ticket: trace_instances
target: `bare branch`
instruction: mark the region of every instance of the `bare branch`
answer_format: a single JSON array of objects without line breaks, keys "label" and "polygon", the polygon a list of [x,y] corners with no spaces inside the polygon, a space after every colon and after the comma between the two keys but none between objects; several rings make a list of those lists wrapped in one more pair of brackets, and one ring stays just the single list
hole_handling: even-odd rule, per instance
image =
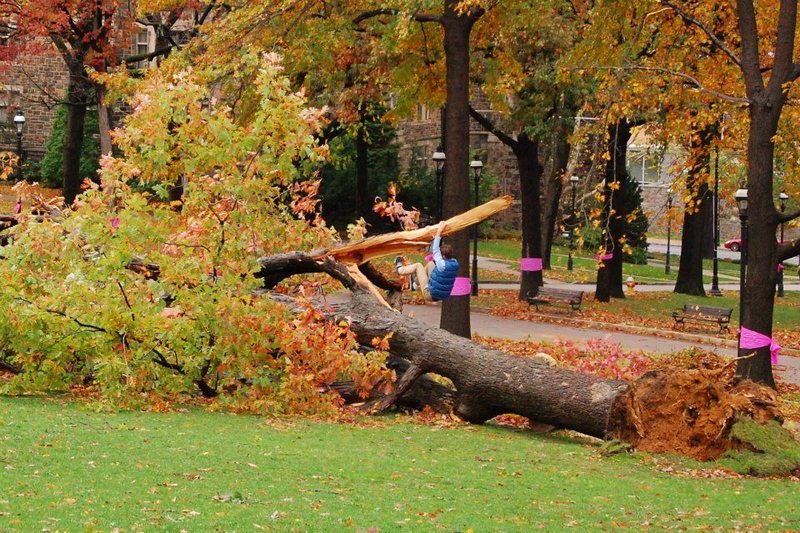
[{"label": "bare branch", "polygon": [[469,115],[475,120],[485,129],[497,137],[502,142],[511,148],[514,149],[518,143],[515,139],[501,130],[484,115],[476,110],[470,105],[469,108]]},{"label": "bare branch", "polygon": [[693,17],[678,6],[668,1],[662,0],[661,4],[673,10],[685,21],[697,27],[705,33],[717,47],[725,53],[735,64],[741,68],[741,61],[737,55],[729,48],[725,44],[713,31],[701,21]]},{"label": "bare branch", "polygon": [[783,243],[778,246],[778,262],[782,262],[797,256],[800,255],[800,239],[798,239],[787,243]]},{"label": "bare branch", "polygon": [[797,218],[800,218],[800,211],[788,212],[790,213],[782,212],[778,212],[778,222],[783,223],[789,222]]}]

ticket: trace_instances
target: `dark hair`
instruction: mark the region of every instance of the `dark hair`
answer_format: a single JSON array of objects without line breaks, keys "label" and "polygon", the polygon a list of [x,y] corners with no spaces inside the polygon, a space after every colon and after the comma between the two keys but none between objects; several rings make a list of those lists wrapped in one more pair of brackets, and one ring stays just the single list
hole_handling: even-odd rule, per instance
[{"label": "dark hair", "polygon": [[440,250],[443,257],[447,259],[451,259],[453,256],[453,249],[451,245],[448,244],[444,244],[440,246]]}]

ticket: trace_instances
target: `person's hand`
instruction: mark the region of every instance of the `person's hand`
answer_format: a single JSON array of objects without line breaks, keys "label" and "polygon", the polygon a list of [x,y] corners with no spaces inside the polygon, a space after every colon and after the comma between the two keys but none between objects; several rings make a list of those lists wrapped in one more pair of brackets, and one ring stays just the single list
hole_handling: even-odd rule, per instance
[{"label": "person's hand", "polygon": [[441,221],[438,225],[437,232],[436,236],[441,236],[446,226],[446,222],[445,221]]}]

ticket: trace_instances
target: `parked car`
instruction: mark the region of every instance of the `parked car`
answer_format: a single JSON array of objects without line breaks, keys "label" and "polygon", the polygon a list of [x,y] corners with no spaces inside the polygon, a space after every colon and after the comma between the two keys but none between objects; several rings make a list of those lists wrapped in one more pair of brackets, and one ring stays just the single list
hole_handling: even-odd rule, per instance
[{"label": "parked car", "polygon": [[[733,239],[726,241],[723,245],[724,247],[732,251],[736,252],[741,250],[741,244],[742,242],[740,238],[735,238],[737,239]],[[779,245],[784,243],[788,243],[791,241],[778,241],[777,244]]]},{"label": "parked car", "polygon": [[740,238],[735,238],[737,239],[732,239],[727,241],[724,243],[724,247],[735,252],[740,251],[741,249],[741,242],[742,242]]}]

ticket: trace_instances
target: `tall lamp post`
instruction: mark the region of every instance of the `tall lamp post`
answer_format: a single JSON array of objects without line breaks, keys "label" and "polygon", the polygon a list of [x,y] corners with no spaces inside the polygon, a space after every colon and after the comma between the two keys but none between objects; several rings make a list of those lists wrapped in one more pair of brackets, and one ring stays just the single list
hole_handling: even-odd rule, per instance
[{"label": "tall lamp post", "polygon": [[22,139],[26,118],[21,109],[18,109],[13,119],[14,124],[16,129],[17,139],[18,168],[18,176],[21,180],[22,176],[23,150]]},{"label": "tall lamp post", "polygon": [[741,226],[740,272],[740,290],[739,313],[739,325],[741,333],[743,318],[743,312],[745,300],[744,295],[746,288],[746,267],[748,251],[748,227],[747,222],[748,190],[743,188],[736,191],[735,195]]},{"label": "tall lamp post", "polygon": [[436,179],[436,215],[437,221],[441,221],[442,217],[443,190],[444,180],[444,165],[446,160],[446,156],[440,144],[436,149],[432,156],[435,165]]},{"label": "tall lamp post", "polygon": [[[719,148],[717,145],[715,155],[714,191],[713,204],[713,218],[714,216],[713,239],[714,245],[713,258],[712,285],[709,294],[713,296],[723,296],[719,287],[718,266],[718,250],[720,243],[719,203],[719,177],[718,173],[719,165]],[[724,129],[720,138],[722,139],[724,135]]]},{"label": "tall lamp post", "polygon": [[[478,224],[473,224],[473,250],[472,273],[472,285],[471,292],[472,296],[478,296],[478,261],[477,257],[478,241]],[[476,158],[469,163],[473,174],[474,184],[475,206],[477,206],[479,202],[479,185],[483,164],[481,160]]]},{"label": "tall lamp post", "polygon": [[571,210],[569,234],[569,244],[568,253],[567,270],[572,272],[573,268],[574,233],[576,222],[576,190],[579,179],[575,174],[570,176],[571,194],[572,192],[571,202]]},{"label": "tall lamp post", "polygon": [[[777,297],[784,297],[784,272],[783,265],[782,262],[779,266],[778,278],[778,282]],[[784,191],[780,193],[779,197],[781,214],[785,212],[787,201],[789,197]],[[784,239],[784,224],[785,223],[781,222],[780,227],[780,242],[783,243]]]},{"label": "tall lamp post", "polygon": [[671,189],[668,194],[667,201],[667,221],[668,225],[667,230],[667,244],[665,266],[665,273],[668,274],[671,272],[670,259],[671,233],[671,212],[673,201]]}]

